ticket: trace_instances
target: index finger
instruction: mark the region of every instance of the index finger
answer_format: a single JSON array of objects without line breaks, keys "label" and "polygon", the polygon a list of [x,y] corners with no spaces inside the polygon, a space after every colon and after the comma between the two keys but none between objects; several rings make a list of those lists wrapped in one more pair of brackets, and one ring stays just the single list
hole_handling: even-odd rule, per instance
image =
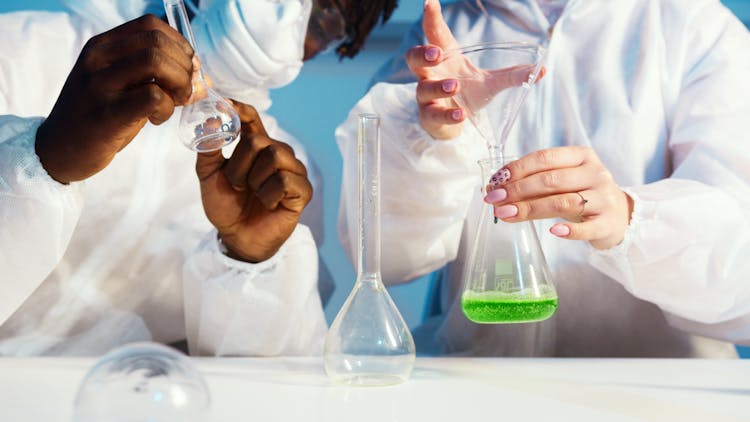
[{"label": "index finger", "polygon": [[501,168],[496,174],[501,175],[502,184],[512,181],[516,181],[537,173],[557,169],[575,167],[579,166],[591,160],[593,155],[591,148],[580,146],[566,146],[540,150],[529,154],[509,163]]},{"label": "index finger", "polygon": [[176,42],[181,49],[189,56],[194,56],[194,50],[181,34],[164,21],[152,14],[148,14],[134,20],[127,22],[108,31],[94,37],[89,41],[89,45],[92,46],[104,43],[111,43],[119,41],[139,32],[157,30],[162,32],[171,39]]},{"label": "index finger", "polygon": [[406,64],[409,68],[418,78],[422,79],[433,78],[430,69],[442,63],[445,58],[445,53],[440,47],[432,45],[420,45],[411,48],[406,53]]},{"label": "index finger", "polygon": [[430,45],[414,46],[406,52],[405,60],[409,68],[417,77],[421,79],[430,77],[430,73],[429,68],[437,66],[442,62],[443,56],[443,50],[436,46]]}]

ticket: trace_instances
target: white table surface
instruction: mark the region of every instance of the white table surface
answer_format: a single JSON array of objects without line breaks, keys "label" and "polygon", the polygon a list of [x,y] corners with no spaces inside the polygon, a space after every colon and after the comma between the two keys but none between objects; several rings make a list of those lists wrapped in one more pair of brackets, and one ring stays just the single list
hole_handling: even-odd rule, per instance
[{"label": "white table surface", "polygon": [[[419,358],[411,378],[407,383],[390,387],[346,387],[334,385],[326,378],[320,358],[200,359],[193,360],[205,377],[212,395],[212,421],[379,421],[557,421],[622,421],[645,420],[674,421],[750,421],[750,360],[554,359]],[[73,399],[79,382],[93,363],[94,359],[38,358],[26,359],[0,358],[0,422],[27,421],[70,421]]]}]

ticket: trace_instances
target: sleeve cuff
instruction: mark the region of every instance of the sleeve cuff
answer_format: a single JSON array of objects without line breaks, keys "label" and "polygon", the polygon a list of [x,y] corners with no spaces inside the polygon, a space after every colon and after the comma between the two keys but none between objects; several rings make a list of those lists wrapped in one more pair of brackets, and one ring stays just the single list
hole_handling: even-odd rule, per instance
[{"label": "sleeve cuff", "polygon": [[594,248],[589,245],[590,251],[592,255],[598,255],[602,257],[611,257],[609,258],[625,257],[632,244],[638,230],[645,218],[645,207],[642,200],[635,192],[628,188],[621,188],[633,201],[634,205],[629,224],[626,229],[623,239],[620,243],[608,249],[601,250]]},{"label": "sleeve cuff", "polygon": [[634,206],[630,222],[624,234],[623,240],[619,244],[604,250],[596,249],[587,242],[589,250],[588,261],[590,265],[622,284],[625,289],[634,294],[633,273],[629,255],[640,230],[645,226],[650,206],[635,193],[632,189],[626,188],[621,188],[625,193],[633,199]]},{"label": "sleeve cuff", "polygon": [[[10,174],[3,172],[0,178],[0,190],[10,191],[17,195],[25,196],[24,192],[37,192],[41,189],[48,189],[53,192],[78,196],[85,182],[75,182],[68,184],[61,183],[51,177],[44,168],[35,150],[36,132],[44,120],[42,117],[22,118],[14,116],[5,116],[0,129],[0,150],[3,156],[0,160],[5,169],[9,170]],[[3,138],[8,140],[3,142]]]},{"label": "sleeve cuff", "polygon": [[224,269],[236,273],[244,274],[248,278],[252,278],[256,275],[275,271],[279,262],[283,261],[289,252],[290,247],[304,239],[306,232],[309,236],[310,229],[306,226],[302,224],[297,224],[294,231],[275,254],[267,260],[256,263],[251,263],[234,259],[226,255],[226,247],[221,243],[220,238],[216,229],[211,230],[200,243],[197,252],[199,256],[204,256],[209,255],[214,263],[212,267],[217,268],[217,264]]},{"label": "sleeve cuff", "polygon": [[226,268],[248,274],[255,274],[274,270],[278,262],[285,251],[286,241],[282,246],[272,257],[264,261],[256,263],[251,263],[234,259],[225,254],[228,252],[226,247],[222,242],[217,230],[213,229],[209,234],[200,249],[205,249],[221,263]]}]

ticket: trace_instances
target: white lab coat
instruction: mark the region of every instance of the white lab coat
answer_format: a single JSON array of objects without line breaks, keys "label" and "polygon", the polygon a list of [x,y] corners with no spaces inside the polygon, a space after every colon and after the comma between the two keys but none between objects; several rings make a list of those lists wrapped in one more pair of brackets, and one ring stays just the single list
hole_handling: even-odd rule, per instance
[{"label": "white lab coat", "polygon": [[[320,354],[326,325],[318,291],[318,254],[310,229],[301,223],[275,256],[257,265],[235,261],[221,254],[216,233],[204,215],[194,169],[195,155],[181,145],[176,136],[179,109],[168,122],[158,127],[148,124],[106,169],[85,181],[64,186],[49,178],[34,151],[35,132],[42,118],[48,114],[83,44],[94,34],[102,31],[101,22],[63,13],[21,12],[0,16],[0,114],[0,167],[0,355],[93,355],[130,341],[152,340],[167,343],[187,339],[191,353],[217,355]],[[269,115],[261,116],[271,137],[291,142],[299,157],[307,163],[303,148],[277,126]],[[268,107],[267,94],[258,98],[258,103]],[[305,215],[308,219],[319,222],[321,215]]]},{"label": "white lab coat", "polygon": [[487,154],[468,121],[462,135],[452,141],[435,141],[418,125],[414,82],[403,60],[403,50],[426,41],[417,22],[393,60],[382,68],[374,81],[388,81],[374,85],[337,130],[337,140],[345,162],[339,231],[346,248],[353,253],[356,239],[356,113],[373,111],[382,115],[382,183],[383,277],[394,285],[443,267],[436,314],[414,332],[418,350],[428,353],[535,356],[617,356],[714,357],[737,356],[731,342],[748,344],[750,337],[750,84],[750,37],[747,30],[719,1],[635,0],[630,1],[570,0],[550,35],[548,20],[533,1],[485,1],[486,16],[471,1],[444,5],[444,16],[461,45],[493,41],[527,41],[547,43],[546,76],[532,90],[515,125],[507,150],[512,156],[561,145],[592,146],[622,188],[634,199],[635,209],[622,244],[599,252],[586,242],[557,239],[547,231],[555,221],[540,221],[535,224],[560,297],[556,316],[542,323],[514,325],[474,325],[460,311],[461,277],[482,201],[478,160]]}]

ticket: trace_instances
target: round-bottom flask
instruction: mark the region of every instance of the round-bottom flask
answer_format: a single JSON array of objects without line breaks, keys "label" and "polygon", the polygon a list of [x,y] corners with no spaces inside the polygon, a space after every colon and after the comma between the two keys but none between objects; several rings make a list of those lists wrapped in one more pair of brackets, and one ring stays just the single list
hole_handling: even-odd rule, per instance
[{"label": "round-bottom flask", "polygon": [[179,136],[182,143],[191,150],[198,152],[207,152],[217,150],[234,142],[239,136],[241,125],[239,117],[230,104],[211,89],[205,86],[206,97],[183,107],[179,127]]},{"label": "round-bottom flask", "polygon": [[[198,69],[198,76],[194,83],[200,86],[193,86],[193,93],[199,95],[196,101],[183,107],[179,125],[178,135],[182,143],[188,148],[199,153],[218,150],[239,139],[241,124],[240,118],[229,102],[216,92],[210,88],[201,69]],[[195,50],[195,44],[186,9],[183,0],[163,0],[165,10],[169,24],[179,32]]]},{"label": "round-bottom flask", "polygon": [[[492,205],[483,203],[469,262],[464,279],[464,289],[461,300],[463,312],[469,320],[478,323],[518,323],[542,321],[552,316],[556,311],[558,304],[557,294],[552,282],[543,252],[532,221],[513,223],[505,223],[494,218]],[[482,171],[482,179],[485,183],[503,164],[502,158],[480,160]]]},{"label": "round-bottom flask", "polygon": [[169,422],[173,421],[194,422],[204,422],[208,416],[210,397],[206,383],[187,357],[168,347],[154,343],[133,343],[113,350],[100,359],[88,372],[80,384],[75,400],[73,422]]}]

